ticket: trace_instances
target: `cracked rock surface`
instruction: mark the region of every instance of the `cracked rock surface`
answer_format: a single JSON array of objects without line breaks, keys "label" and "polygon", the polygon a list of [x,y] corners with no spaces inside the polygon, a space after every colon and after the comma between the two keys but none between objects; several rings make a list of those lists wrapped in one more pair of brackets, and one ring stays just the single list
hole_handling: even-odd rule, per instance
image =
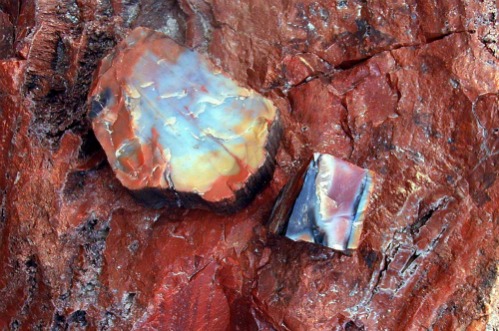
[{"label": "cracked rock surface", "polygon": [[[497,46],[497,7],[494,1],[459,0],[332,1],[124,0],[0,0],[0,329],[13,330],[395,330],[481,330],[498,328],[499,192],[499,52]],[[264,94],[281,109],[283,135],[272,180],[248,207],[235,214],[222,216],[207,211],[171,209],[152,210],[137,204],[115,177],[89,126],[86,98],[97,63],[136,25],[160,30],[180,43],[204,53],[239,82]],[[328,153],[374,171],[378,178],[358,250],[349,255],[271,235],[264,226],[279,191],[313,152]]]}]

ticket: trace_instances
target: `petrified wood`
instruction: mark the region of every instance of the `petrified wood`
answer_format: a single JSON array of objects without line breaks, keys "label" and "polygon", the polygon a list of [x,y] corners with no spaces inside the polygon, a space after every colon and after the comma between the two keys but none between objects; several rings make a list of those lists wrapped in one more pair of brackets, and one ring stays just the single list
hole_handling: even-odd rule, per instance
[{"label": "petrified wood", "polygon": [[268,227],[271,233],[284,235],[292,240],[304,241],[329,247],[338,251],[346,252],[357,249],[362,231],[365,215],[374,187],[374,173],[328,154],[315,153],[308,163],[304,165],[282,190],[277,199],[268,222]]},{"label": "petrified wood", "polygon": [[[493,0],[391,1],[320,1],[75,0],[0,0],[0,329],[209,330],[444,330],[497,328],[497,281],[499,197],[499,140],[497,6]],[[151,209],[138,204],[115,176],[92,130],[87,113],[87,97],[97,65],[132,29],[141,25],[165,33],[180,44],[205,54],[237,81],[269,98],[279,110],[283,134],[272,179],[247,207],[230,216],[201,210]],[[270,234],[265,225],[279,192],[314,152],[330,154],[376,173],[376,185],[357,250],[348,255]]]},{"label": "petrified wood", "polygon": [[164,34],[150,29],[140,27],[135,29],[104,59],[96,72],[93,86],[90,91],[89,115],[94,133],[106,153],[108,161],[120,182],[144,203],[157,208],[164,207],[208,208],[217,211],[234,211],[247,205],[271,177],[274,169],[274,160],[280,139],[278,112],[272,102],[253,90],[240,86],[205,56],[181,46]]}]

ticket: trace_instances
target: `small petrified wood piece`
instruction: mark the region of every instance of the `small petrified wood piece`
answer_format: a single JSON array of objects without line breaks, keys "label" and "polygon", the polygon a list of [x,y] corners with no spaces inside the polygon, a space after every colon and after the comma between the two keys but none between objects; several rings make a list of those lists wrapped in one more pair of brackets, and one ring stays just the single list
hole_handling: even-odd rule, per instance
[{"label": "small petrified wood piece", "polygon": [[189,208],[207,208],[219,211],[231,211],[247,204],[272,173],[275,153],[279,139],[278,112],[273,103],[255,91],[240,86],[212,63],[207,57],[181,46],[163,34],[144,28],[137,28],[104,59],[97,73],[90,95],[90,116],[95,134],[105,151],[110,164],[120,182],[140,199],[156,207],[160,207],[166,204],[182,206]]},{"label": "small petrified wood piece", "polygon": [[311,160],[283,190],[277,202],[271,217],[270,226],[272,232],[282,234],[293,240],[300,240],[320,244],[341,251],[347,251],[358,247],[360,236],[362,230],[365,213],[373,187],[373,173],[369,171],[330,155],[316,153]]}]

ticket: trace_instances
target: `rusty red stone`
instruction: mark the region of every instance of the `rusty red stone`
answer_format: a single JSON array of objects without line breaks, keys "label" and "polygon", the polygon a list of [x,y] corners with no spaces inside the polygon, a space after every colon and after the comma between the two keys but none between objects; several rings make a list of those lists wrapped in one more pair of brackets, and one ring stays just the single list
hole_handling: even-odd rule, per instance
[{"label": "rusty red stone", "polygon": [[109,162],[120,182],[143,200],[155,206],[161,206],[169,203],[187,207],[205,207],[217,210],[227,210],[244,205],[273,172],[273,161],[279,138],[278,111],[272,102],[255,91],[240,85],[212,63],[207,57],[182,46],[163,34],[146,28],[137,28],[102,61],[90,94],[91,105],[89,114],[95,134],[106,153]]}]

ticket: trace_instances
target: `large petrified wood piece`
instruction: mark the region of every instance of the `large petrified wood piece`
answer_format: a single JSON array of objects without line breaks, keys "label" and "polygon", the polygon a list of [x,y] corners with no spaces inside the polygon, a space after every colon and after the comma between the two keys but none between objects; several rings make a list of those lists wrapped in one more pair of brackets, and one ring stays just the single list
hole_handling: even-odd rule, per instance
[{"label": "large petrified wood piece", "polygon": [[271,177],[280,136],[277,110],[271,101],[252,90],[240,86],[217,67],[205,56],[181,46],[165,35],[146,28],[136,28],[102,62],[95,76],[95,81],[90,92],[90,107],[89,114],[95,134],[106,153],[109,163],[121,183],[143,201],[155,207],[169,206],[206,207],[219,211],[232,210],[245,206]]},{"label": "large petrified wood piece", "polygon": [[[202,329],[229,330],[417,330],[421,328],[447,330],[497,328],[497,271],[499,226],[498,133],[499,123],[498,96],[497,9],[495,1],[452,0],[387,2],[355,1],[270,1],[42,0],[0,0],[2,45],[0,69],[0,329],[106,330],[153,329],[190,330]],[[244,209],[230,216],[197,210],[152,210],[137,204],[118,181],[91,129],[86,100],[97,63],[137,25],[159,30],[185,46],[204,52],[231,77],[264,94],[280,109],[283,131],[282,144],[276,155],[276,169],[268,186]],[[269,234],[265,226],[278,193],[314,151],[330,154],[377,173],[376,186],[357,250],[349,256]]]}]

